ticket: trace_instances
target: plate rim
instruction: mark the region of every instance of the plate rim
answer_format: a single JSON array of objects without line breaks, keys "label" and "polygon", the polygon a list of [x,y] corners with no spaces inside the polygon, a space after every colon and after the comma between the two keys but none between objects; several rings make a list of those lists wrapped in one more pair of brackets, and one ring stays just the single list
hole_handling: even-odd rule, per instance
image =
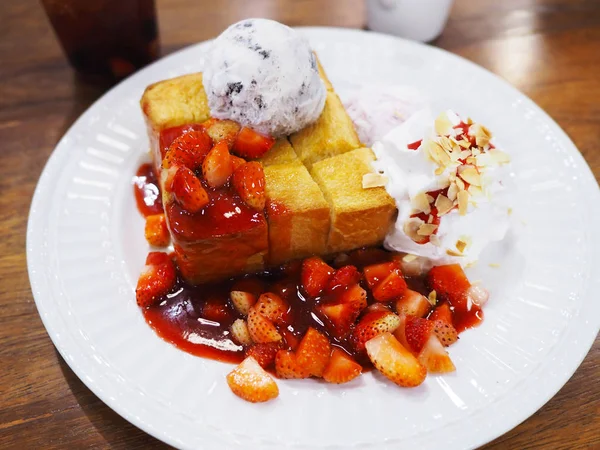
[{"label": "plate rim", "polygon": [[[55,326],[44,312],[44,298],[40,286],[44,280],[44,274],[37,270],[39,263],[34,254],[33,235],[38,225],[34,219],[40,214],[40,203],[44,194],[43,187],[56,173],[60,173],[58,162],[59,158],[66,156],[66,150],[59,150],[66,146],[70,135],[97,109],[99,104],[112,100],[118,92],[135,85],[136,79],[140,74],[153,71],[165,61],[205,44],[211,40],[206,40],[185,47],[161,58],[114,86],[87,108],[69,128],[55,146],[40,175],[31,202],[27,221],[26,242],[27,268],[33,296],[39,315],[50,338],[63,359],[87,387],[109,407],[138,428],[164,442],[176,446],[183,445],[177,438],[133,417],[118,399],[111,400],[95,381],[89,377],[89,370],[69,358],[63,342],[58,339]],[[582,154],[562,128],[540,107],[527,96],[501,77],[474,63],[463,57],[436,47],[388,35],[363,30],[335,27],[296,27],[299,31],[350,34],[368,33],[393,41],[402,41],[407,45],[424,48],[442,53],[446,57],[455,58],[470,66],[472,70],[482,71],[494,77],[496,81],[511,89],[515,95],[528,102],[543,118],[545,122],[552,126],[553,132],[559,135],[576,151],[569,153],[579,160],[580,172],[590,186],[596,185],[596,196],[600,201],[600,191],[594,175]],[[494,432],[483,435],[483,439],[475,439],[468,445],[479,446],[491,441],[504,434],[529,418],[559,392],[577,370],[593,345],[600,329],[600,319],[594,331],[594,322],[586,329],[587,339],[571,353],[569,370],[563,371],[551,388],[545,388],[546,395],[537,395],[535,403],[528,403],[523,413],[503,422],[505,426],[494,428]],[[600,220],[600,202],[596,202],[595,218]],[[556,347],[563,341],[558,341]]]}]

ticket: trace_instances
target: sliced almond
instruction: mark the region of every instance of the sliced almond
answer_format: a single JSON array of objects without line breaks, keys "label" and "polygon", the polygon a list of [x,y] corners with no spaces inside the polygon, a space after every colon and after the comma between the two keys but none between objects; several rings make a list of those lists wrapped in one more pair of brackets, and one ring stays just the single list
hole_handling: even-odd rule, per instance
[{"label": "sliced almond", "polygon": [[464,253],[464,250],[468,247],[469,243],[466,239],[459,239],[458,241],[457,239],[456,246],[457,250],[461,253]]},{"label": "sliced almond", "polygon": [[438,212],[438,215],[441,216],[449,212],[453,207],[453,203],[449,198],[442,194],[441,194],[436,198],[435,205],[435,206]]},{"label": "sliced almond", "polygon": [[447,196],[450,201],[453,202],[456,200],[458,192],[459,192],[458,185],[457,187],[456,183],[452,183],[449,187],[447,192]]},{"label": "sliced almond", "polygon": [[460,139],[462,140],[457,141],[458,145],[463,148],[468,149],[471,147],[471,144],[469,140],[465,139]]},{"label": "sliced almond", "polygon": [[445,167],[450,163],[450,157],[437,142],[430,140],[425,143],[425,149],[426,153],[430,158],[432,160],[440,166]]},{"label": "sliced almond", "polygon": [[362,182],[362,188],[367,189],[386,186],[388,182],[388,177],[385,175],[377,173],[368,173],[363,175]]},{"label": "sliced almond", "polygon": [[492,150],[491,150],[487,153],[495,163],[500,164],[505,164],[510,162],[510,156],[506,153],[500,150],[494,149]]},{"label": "sliced almond", "polygon": [[455,183],[460,191],[464,191],[465,189],[465,185],[462,179],[460,178],[456,178]]},{"label": "sliced almond", "polygon": [[413,198],[412,205],[414,209],[417,213],[422,212],[428,215],[431,211],[430,202],[427,194],[423,193],[419,193],[418,195]]},{"label": "sliced almond", "polygon": [[451,140],[446,136],[441,136],[438,140],[438,142],[442,148],[443,149],[448,152],[452,152],[453,146]]},{"label": "sliced almond", "polygon": [[459,191],[457,196],[459,212],[460,215],[463,216],[467,214],[468,206],[469,195],[467,191],[463,190],[462,190],[460,191]]},{"label": "sliced almond", "polygon": [[409,219],[405,221],[403,228],[404,233],[412,240],[417,243],[422,243],[426,242],[426,237],[418,234],[418,231],[421,226],[425,224],[420,218],[414,217]]},{"label": "sliced almond", "polygon": [[434,174],[437,176],[439,176],[443,174],[445,170],[445,168],[443,167],[439,167],[435,169]]},{"label": "sliced almond", "polygon": [[441,112],[435,120],[435,125],[434,123],[435,130],[438,135],[443,136],[452,135],[454,132],[453,126],[451,122],[446,113],[447,112]]},{"label": "sliced almond", "polygon": [[473,156],[470,156],[465,159],[466,164],[467,164],[475,166],[477,163],[477,158]]},{"label": "sliced almond", "polygon": [[417,259],[417,256],[412,254],[407,254],[403,256],[402,261],[409,263]]},{"label": "sliced almond", "polygon": [[469,129],[469,134],[475,136],[476,144],[478,146],[483,147],[489,144],[490,140],[491,140],[492,136],[491,132],[484,126],[480,124],[473,124]]},{"label": "sliced almond", "polygon": [[428,295],[427,299],[432,306],[435,306],[437,303],[437,292],[434,290],[432,290]]},{"label": "sliced almond", "polygon": [[458,173],[461,179],[470,184],[477,186],[481,186],[481,178],[479,173],[475,167],[471,165],[466,165],[459,167]]},{"label": "sliced almond", "polygon": [[460,253],[452,249],[447,249],[446,252],[449,256],[460,257],[465,256]]},{"label": "sliced almond", "polygon": [[472,197],[480,197],[484,196],[484,192],[482,188],[478,186],[472,185],[471,185],[467,190]]},{"label": "sliced almond", "polygon": [[425,223],[418,228],[417,233],[420,236],[428,236],[432,235],[437,229],[438,225],[433,224]]}]

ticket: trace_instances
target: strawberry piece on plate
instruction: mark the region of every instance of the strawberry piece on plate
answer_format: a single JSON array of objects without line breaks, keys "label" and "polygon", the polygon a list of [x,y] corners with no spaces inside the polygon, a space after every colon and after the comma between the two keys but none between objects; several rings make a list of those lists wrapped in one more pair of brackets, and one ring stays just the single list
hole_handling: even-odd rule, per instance
[{"label": "strawberry piece on plate", "polygon": [[310,327],[301,341],[296,352],[296,360],[299,365],[307,370],[310,376],[321,377],[329,360],[331,352],[331,346],[328,338],[315,329]]},{"label": "strawberry piece on plate", "polygon": [[458,340],[458,333],[452,324],[447,323],[441,320],[435,320],[431,322],[434,324],[433,331],[440,341],[444,346],[450,346]]},{"label": "strawberry piece on plate", "polygon": [[281,334],[278,331],[273,322],[261,315],[254,307],[250,308],[247,320],[249,332],[254,342],[259,343],[276,342],[282,340]]},{"label": "strawberry piece on plate", "polygon": [[461,310],[467,310],[467,294],[471,285],[466,276],[462,268],[459,264],[452,264],[433,267],[428,274],[428,282],[431,288],[436,291],[438,297],[449,302],[453,306]]},{"label": "strawberry piece on plate", "polygon": [[336,270],[330,280],[326,289],[329,292],[345,289],[352,285],[359,283],[361,279],[361,275],[355,266],[350,265],[346,265]]},{"label": "strawberry piece on plate", "polygon": [[372,291],[373,297],[380,302],[385,302],[400,298],[407,289],[407,285],[399,269],[394,269],[388,276],[378,283],[376,287]]},{"label": "strawberry piece on plate", "polygon": [[275,139],[271,137],[263,135],[247,127],[243,127],[238,134],[233,144],[233,152],[242,157],[255,159],[262,156],[271,149],[275,142]]},{"label": "strawberry piece on plate", "polygon": [[309,296],[314,297],[320,295],[327,286],[335,270],[318,257],[312,257],[303,261],[301,275],[301,283],[305,291]]},{"label": "strawberry piece on plate", "polygon": [[236,342],[242,345],[247,346],[252,345],[253,343],[252,339],[249,332],[246,321],[242,319],[236,319],[231,326],[231,332],[232,336]]},{"label": "strawberry piece on plate", "polygon": [[363,272],[368,285],[371,290],[375,289],[376,286],[395,270],[400,270],[400,265],[395,261],[390,261],[392,262],[387,262],[375,264],[364,267]]},{"label": "strawberry piece on plate", "polygon": [[138,305],[142,307],[146,307],[151,305],[168,293],[175,285],[177,278],[175,265],[168,254],[161,252],[152,252],[148,254],[145,267],[139,277],[136,289],[136,300]]},{"label": "strawberry piece on plate", "polygon": [[443,345],[434,333],[432,334],[427,341],[418,355],[418,359],[427,369],[430,373],[446,373],[455,371],[456,369]]},{"label": "strawberry piece on plate", "polygon": [[231,372],[227,376],[227,382],[233,393],[241,398],[250,402],[264,402],[272,399],[278,396],[279,392],[278,387],[275,381],[258,363],[253,357],[247,357]]},{"label": "strawberry piece on plate", "polygon": [[246,163],[246,160],[242,158],[238,157],[234,155],[230,155],[232,166],[232,171],[234,172],[242,165]]},{"label": "strawberry piece on plate", "polygon": [[202,316],[203,318],[214,322],[221,323],[225,322],[231,319],[232,313],[227,304],[222,301],[218,299],[207,299],[202,308]]},{"label": "strawberry piece on plate", "polygon": [[397,385],[404,387],[414,387],[419,385],[425,380],[427,373],[425,366],[421,364],[413,354],[401,345],[399,341],[390,333],[383,333],[366,342],[365,347],[369,358],[377,370]]},{"label": "strawberry piece on plate", "polygon": [[261,343],[255,344],[248,348],[246,352],[246,357],[251,356],[256,359],[260,366],[264,368],[269,366],[274,363],[277,352],[282,348],[281,342],[272,342],[270,343]]},{"label": "strawberry piece on plate", "polygon": [[187,167],[193,171],[200,169],[205,158],[212,146],[212,142],[207,133],[203,130],[191,130],[177,137],[171,144],[162,162],[162,167],[167,169],[173,166],[183,166]]},{"label": "strawberry piece on plate", "polygon": [[361,310],[367,307],[367,293],[359,284],[355,284],[351,286],[339,296],[340,303],[351,303],[356,305]]},{"label": "strawberry piece on plate", "polygon": [[453,321],[452,312],[448,303],[442,303],[435,307],[435,308],[432,312],[428,318],[433,321],[438,320],[448,324],[453,325]]},{"label": "strawberry piece on plate", "polygon": [[323,373],[323,378],[328,382],[338,384],[349,382],[360,375],[362,371],[362,366],[355,361],[345,352],[338,348],[334,348],[329,361]]},{"label": "strawberry piece on plate", "polygon": [[326,326],[331,333],[337,337],[342,337],[349,333],[351,327],[359,316],[362,309],[360,305],[352,302],[350,303],[328,304],[320,305],[316,307],[316,311],[319,316],[325,319]]},{"label": "strawberry piece on plate", "polygon": [[[404,327],[404,340],[408,345],[407,349],[416,354],[420,352],[432,334],[434,329],[434,323],[426,319],[413,316],[406,316]],[[402,343],[403,339],[398,340]]]},{"label": "strawberry piece on plate", "polygon": [[415,291],[407,289],[403,294],[396,302],[396,312],[399,314],[414,315],[412,316],[423,317],[431,310],[431,305],[426,297]]},{"label": "strawberry piece on plate", "polygon": [[246,292],[239,290],[234,290],[230,292],[230,298],[237,311],[244,316],[247,316],[251,307],[257,302],[257,298],[253,293]]},{"label": "strawberry piece on plate", "polygon": [[232,183],[235,189],[245,203],[252,208],[259,211],[263,210],[266,204],[265,181],[265,177],[262,164],[255,161],[242,164],[233,173]]},{"label": "strawberry piece on plate", "polygon": [[261,294],[254,307],[259,313],[274,323],[281,325],[287,322],[289,307],[279,295],[268,291],[267,293]]},{"label": "strawberry piece on plate", "polygon": [[358,351],[362,351],[365,347],[365,343],[377,335],[385,333],[393,333],[400,324],[400,317],[391,312],[376,311],[374,312],[370,312],[360,319],[360,320],[352,332],[351,339],[355,349]]},{"label": "strawberry piece on plate", "polygon": [[169,245],[170,241],[170,235],[167,226],[165,214],[154,214],[146,217],[145,230],[145,238],[150,245],[157,247],[165,247]]},{"label": "strawberry piece on plate", "polygon": [[179,167],[173,178],[171,185],[171,190],[177,202],[187,211],[191,213],[199,212],[205,206],[209,203],[209,198],[207,193],[194,173],[188,168],[183,166]]},{"label": "strawberry piece on plate", "polygon": [[307,368],[300,365],[297,361],[296,355],[294,352],[286,350],[279,350],[276,355],[275,362],[276,373],[278,377],[288,379],[299,379],[309,377],[309,372]]},{"label": "strawberry piece on plate", "polygon": [[203,176],[209,186],[215,188],[220,187],[226,184],[233,172],[232,162],[227,144],[225,141],[220,141],[212,148],[206,157],[202,165],[202,170]]}]

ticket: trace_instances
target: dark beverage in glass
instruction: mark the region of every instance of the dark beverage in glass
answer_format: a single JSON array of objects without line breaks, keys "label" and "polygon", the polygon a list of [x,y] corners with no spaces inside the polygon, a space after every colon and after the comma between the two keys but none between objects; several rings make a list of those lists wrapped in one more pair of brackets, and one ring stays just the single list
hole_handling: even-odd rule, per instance
[{"label": "dark beverage in glass", "polygon": [[154,0],[41,0],[68,59],[72,65],[84,78],[94,81],[104,81],[113,82],[123,78],[154,60],[158,54],[158,33]]}]

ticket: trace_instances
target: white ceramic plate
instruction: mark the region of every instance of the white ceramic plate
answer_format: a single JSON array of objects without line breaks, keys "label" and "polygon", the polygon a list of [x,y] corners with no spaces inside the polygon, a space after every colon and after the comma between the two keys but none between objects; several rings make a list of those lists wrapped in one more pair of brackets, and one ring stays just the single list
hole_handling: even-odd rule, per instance
[{"label": "white ceramic plate", "polygon": [[[435,110],[451,108],[489,126],[513,156],[515,185],[515,231],[509,243],[489,250],[470,277],[480,278],[492,293],[481,328],[465,332],[450,352],[458,371],[448,376],[429,376],[423,385],[413,390],[399,389],[372,372],[347,385],[334,386],[312,380],[279,381],[280,398],[262,405],[249,404],[233,396],[224,379],[232,366],[186,354],[158,338],[146,324],[134,300],[134,287],[148,249],[143,236],[143,220],[134,207],[131,179],[148,146],[138,100],[147,84],[183,73],[202,70],[205,43],[190,47],[155,63],[114,88],[83,114],[59,143],[40,178],[31,207],[27,239],[29,274],[37,307],[52,340],[72,369],[97,396],[130,422],[167,443],[184,448],[420,448],[472,448],[494,439],[530,416],[559,390],[581,363],[600,328],[600,236],[600,198],[598,186],[579,152],[561,129],[532,102],[502,80],[466,61],[436,48],[358,30],[301,29],[311,41],[340,95],[355,84],[389,82],[414,85],[430,95]],[[490,268],[489,261],[501,264],[499,268]]]}]

